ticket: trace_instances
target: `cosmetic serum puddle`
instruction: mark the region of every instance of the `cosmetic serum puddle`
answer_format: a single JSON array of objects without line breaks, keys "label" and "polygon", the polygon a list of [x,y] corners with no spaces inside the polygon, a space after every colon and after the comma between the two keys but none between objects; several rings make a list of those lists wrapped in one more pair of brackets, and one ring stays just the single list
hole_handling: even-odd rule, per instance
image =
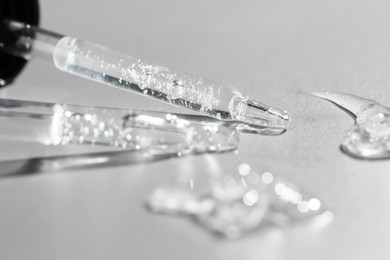
[{"label": "cosmetic serum puddle", "polygon": [[210,187],[202,192],[197,192],[190,188],[176,187],[158,187],[149,197],[146,204],[151,212],[169,215],[178,215],[187,217],[205,229],[218,236],[233,239],[238,238],[261,227],[270,226],[284,227],[297,222],[316,219],[321,225],[333,222],[334,214],[317,198],[300,191],[295,186],[278,179],[270,172],[259,173],[252,170],[248,164],[244,163],[239,165],[235,174],[221,176],[210,183]]},{"label": "cosmetic serum puddle", "polygon": [[343,152],[353,157],[361,159],[390,159],[390,108],[381,104],[376,101],[342,93],[336,93],[326,92],[324,93],[313,93],[313,95],[329,101],[337,105],[350,112],[355,118],[356,123],[348,130],[340,146]]}]

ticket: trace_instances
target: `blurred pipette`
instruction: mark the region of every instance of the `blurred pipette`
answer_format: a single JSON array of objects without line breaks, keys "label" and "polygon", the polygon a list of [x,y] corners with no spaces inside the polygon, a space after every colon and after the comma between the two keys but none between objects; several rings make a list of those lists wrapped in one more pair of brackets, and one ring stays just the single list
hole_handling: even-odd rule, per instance
[{"label": "blurred pipette", "polygon": [[147,150],[156,153],[171,153],[175,152],[179,154],[209,152],[222,152],[236,149],[238,142],[238,134],[234,125],[202,116],[183,116],[167,113],[95,107],[89,107],[72,105],[5,99],[0,99],[0,138],[19,141],[29,141],[55,145],[81,144],[88,145],[96,145],[123,148],[130,150]]}]

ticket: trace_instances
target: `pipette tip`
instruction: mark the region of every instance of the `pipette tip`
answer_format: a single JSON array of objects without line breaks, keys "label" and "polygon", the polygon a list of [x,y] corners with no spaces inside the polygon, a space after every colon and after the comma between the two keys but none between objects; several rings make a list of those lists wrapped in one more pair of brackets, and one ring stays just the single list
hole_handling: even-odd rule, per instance
[{"label": "pipette tip", "polygon": [[233,118],[242,123],[247,125],[246,129],[253,129],[253,132],[257,132],[256,129],[274,129],[281,133],[285,131],[290,121],[290,115],[285,111],[270,107],[252,99],[244,98],[245,99],[234,100],[231,105],[231,109]]}]

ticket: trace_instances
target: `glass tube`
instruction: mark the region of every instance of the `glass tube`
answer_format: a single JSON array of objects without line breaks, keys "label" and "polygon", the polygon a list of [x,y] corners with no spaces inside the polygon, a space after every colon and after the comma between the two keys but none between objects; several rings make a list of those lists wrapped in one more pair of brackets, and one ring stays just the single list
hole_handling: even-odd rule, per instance
[{"label": "glass tube", "polygon": [[0,138],[6,138],[12,140],[38,142],[49,145],[68,145],[73,144],[109,146],[126,149],[155,151],[153,153],[170,153],[174,152],[181,153],[223,152],[236,149],[238,142],[238,135],[235,126],[201,116],[188,116],[183,117],[175,114],[147,111],[132,110],[82,106],[6,99],[0,99]]},{"label": "glass tube", "polygon": [[266,128],[286,129],[290,118],[286,112],[268,106],[246,96],[236,88],[175,70],[167,67],[144,61],[134,57],[114,51],[99,45],[48,31],[15,21],[7,21],[6,25],[8,30],[12,31],[19,39],[16,44],[9,46],[2,46],[4,50],[27,59],[37,57],[53,63],[55,67],[63,71],[105,84],[153,98],[221,120],[228,121],[236,121],[246,125],[246,128],[252,128],[251,132],[256,132],[256,129]]}]

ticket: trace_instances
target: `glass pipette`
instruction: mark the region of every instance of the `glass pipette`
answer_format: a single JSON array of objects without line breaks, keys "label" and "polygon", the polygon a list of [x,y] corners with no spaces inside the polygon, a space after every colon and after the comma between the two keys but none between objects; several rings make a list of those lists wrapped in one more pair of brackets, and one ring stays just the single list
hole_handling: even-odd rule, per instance
[{"label": "glass pipette", "polygon": [[122,89],[138,93],[147,96],[224,121],[235,121],[243,124],[248,131],[257,133],[257,129],[272,128],[286,130],[289,120],[289,115],[285,112],[271,107],[249,98],[233,87],[215,82],[152,63],[143,61],[128,55],[123,54],[95,44],[59,34],[16,21],[5,21],[3,24],[16,40],[16,44],[1,43],[0,47],[7,52],[24,58],[28,60],[34,57],[42,59],[54,64],[60,70],[92,80]]},{"label": "glass pipette", "polygon": [[0,139],[43,143],[47,145],[95,145],[132,150],[145,150],[154,154],[167,154],[177,153],[182,155],[190,153],[219,152],[231,151],[237,148],[239,138],[235,126],[219,120],[214,120],[204,116],[183,116],[176,114],[148,111],[132,110],[82,106],[65,104],[6,99],[0,99]]}]

